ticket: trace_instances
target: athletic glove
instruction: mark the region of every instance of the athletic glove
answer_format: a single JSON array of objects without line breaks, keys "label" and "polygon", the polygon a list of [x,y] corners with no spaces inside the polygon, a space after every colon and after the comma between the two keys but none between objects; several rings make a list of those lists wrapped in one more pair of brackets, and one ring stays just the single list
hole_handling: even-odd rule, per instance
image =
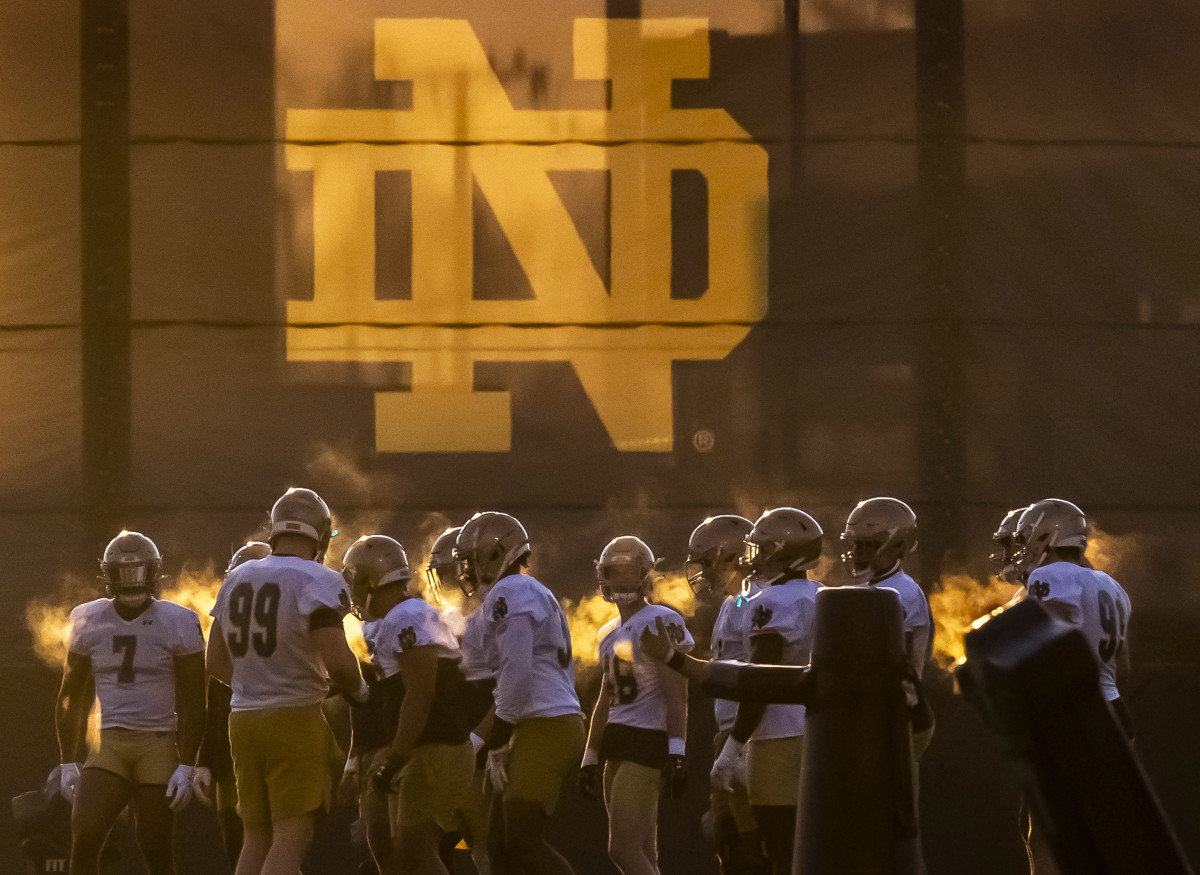
[{"label": "athletic glove", "polygon": [[399,756],[390,752],[385,762],[371,771],[369,780],[375,791],[381,794],[386,794],[395,792],[392,787],[392,781],[408,760],[407,756]]},{"label": "athletic glove", "polygon": [[507,767],[508,751],[507,747],[497,747],[488,751],[485,774],[493,789],[497,792],[502,792],[508,784]]},{"label": "athletic glove", "polygon": [[192,789],[194,794],[203,804],[212,806],[214,800],[213,789],[213,780],[211,771],[208,767],[200,766],[195,768],[192,778]]},{"label": "athletic glove", "polygon": [[169,806],[172,811],[181,811],[192,798],[192,780],[195,769],[191,766],[180,764],[171,776],[166,789],[166,796],[169,801]]},{"label": "athletic glove", "polygon": [[601,802],[603,795],[603,765],[599,763],[581,765],[577,778],[577,784],[580,794],[590,802]]},{"label": "athletic glove", "polygon": [[744,784],[745,766],[745,757],[744,753],[745,743],[736,741],[731,735],[726,741],[721,752],[714,763],[710,775],[713,789],[729,791],[735,779]]},{"label": "athletic glove", "polygon": [[77,791],[80,778],[80,767],[78,763],[63,763],[58,770],[58,791],[68,803],[73,804]]},{"label": "athletic glove", "polygon": [[687,783],[686,761],[684,755],[672,754],[668,756],[667,764],[663,770],[663,795],[669,799],[681,799],[686,791]]}]

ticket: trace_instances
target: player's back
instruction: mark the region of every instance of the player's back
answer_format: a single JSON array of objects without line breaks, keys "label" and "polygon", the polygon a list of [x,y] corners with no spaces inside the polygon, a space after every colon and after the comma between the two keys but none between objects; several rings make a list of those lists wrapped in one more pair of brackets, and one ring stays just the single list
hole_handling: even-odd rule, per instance
[{"label": "player's back", "polygon": [[566,618],[554,594],[536,579],[524,574],[514,574],[497,581],[489,591],[482,608],[488,624],[485,634],[485,645],[489,662],[499,683],[506,668],[505,648],[502,641],[508,623],[521,616],[529,621],[532,634],[532,659],[529,676],[523,680],[529,692],[515,712],[508,712],[513,703],[497,701],[497,715],[510,722],[526,717],[546,717],[579,712],[579,703],[574,687],[574,671],[572,646]]},{"label": "player's back", "polygon": [[343,616],[350,602],[340,575],[314,561],[288,556],[271,556],[246,562],[234,569],[221,588],[212,614],[219,622],[232,659],[232,710],[236,711],[278,707],[294,707],[319,703],[329,691],[324,669],[310,633],[311,616],[318,611],[337,611]]},{"label": "player's back", "polygon": [[1031,572],[1026,587],[1028,594],[1044,603],[1050,612],[1080,629],[1100,662],[1100,685],[1105,698],[1111,701],[1119,696],[1116,679],[1118,658],[1124,646],[1131,607],[1129,597],[1117,581],[1104,572],[1068,562],[1055,562],[1040,567]]}]

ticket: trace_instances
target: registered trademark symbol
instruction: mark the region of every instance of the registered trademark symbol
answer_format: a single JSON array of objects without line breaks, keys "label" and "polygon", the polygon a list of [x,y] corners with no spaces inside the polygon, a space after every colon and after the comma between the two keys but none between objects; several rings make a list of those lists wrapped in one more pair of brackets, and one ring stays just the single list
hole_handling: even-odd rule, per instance
[{"label": "registered trademark symbol", "polygon": [[699,429],[693,435],[692,440],[692,444],[695,450],[699,452],[706,453],[711,451],[715,444],[715,436],[712,431],[705,429]]}]

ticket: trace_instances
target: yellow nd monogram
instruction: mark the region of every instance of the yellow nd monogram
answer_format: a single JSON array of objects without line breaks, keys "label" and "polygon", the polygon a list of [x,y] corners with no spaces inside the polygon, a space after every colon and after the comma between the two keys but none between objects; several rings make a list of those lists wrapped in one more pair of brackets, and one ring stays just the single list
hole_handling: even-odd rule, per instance
[{"label": "yellow nd monogram", "polygon": [[[648,20],[578,19],[574,25],[575,77],[611,80],[611,110],[514,110],[469,23],[437,19],[380,19],[375,24],[375,78],[412,81],[412,110],[288,110],[286,167],[313,173],[315,299],[288,302],[287,357],[297,361],[411,361],[411,391],[376,393],[376,446],[382,452],[504,452],[512,448],[509,393],[472,391],[475,361],[569,361],[618,450],[669,452],[673,444],[671,361],[678,359],[722,359],[765,314],[767,281],[767,154],[726,111],[714,109],[674,109],[670,99],[672,79],[707,78],[710,69],[706,19]],[[412,300],[375,299],[375,172],[410,170],[412,183]],[[698,299],[671,299],[671,170],[696,169],[708,183],[709,288]],[[472,289],[472,185],[485,195],[535,293],[532,300],[475,300]],[[611,295],[606,288],[547,173],[554,170],[608,170],[611,175]]]}]

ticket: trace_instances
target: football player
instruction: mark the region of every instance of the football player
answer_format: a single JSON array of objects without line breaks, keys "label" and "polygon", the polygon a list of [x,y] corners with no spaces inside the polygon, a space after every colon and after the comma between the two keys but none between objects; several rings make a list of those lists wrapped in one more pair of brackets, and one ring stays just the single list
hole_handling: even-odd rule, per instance
[{"label": "football player", "polygon": [[[809,579],[808,570],[815,567],[821,555],[823,532],[816,520],[801,510],[784,506],[765,512],[756,522],[746,540],[742,562],[748,573],[762,585],[762,591],[750,604],[750,620],[745,639],[752,663],[805,666],[810,658],[818,581]],[[805,712],[803,706],[744,702],[738,704],[733,726],[712,768],[713,785],[727,789],[737,779],[744,779],[750,803],[763,838],[773,873],[790,875],[799,790]],[[674,650],[660,628],[652,634],[648,628],[643,634],[643,651],[690,677],[699,679],[706,666]]]},{"label": "football player", "polygon": [[[750,605],[761,589],[756,580],[747,577],[745,568],[740,561],[753,523],[742,516],[719,515],[704,520],[690,535],[685,570],[689,583],[698,595],[713,594],[723,599],[712,632],[712,655],[714,659],[748,661],[749,653],[744,644],[751,614]],[[763,870],[765,862],[762,856],[761,839],[748,799],[744,782],[735,778],[729,788],[711,787],[709,821],[711,834],[723,875],[730,875]],[[737,711],[737,702],[714,698],[714,714],[718,730],[714,739],[714,757],[720,754],[733,726]]]},{"label": "football player", "polygon": [[270,512],[269,557],[244,563],[233,570],[218,593],[208,645],[209,673],[232,688],[229,729],[244,837],[236,875],[256,875],[261,871],[296,872],[312,840],[318,812],[328,809],[332,794],[331,753],[337,746],[320,705],[329,692],[329,681],[353,703],[364,704],[370,692],[344,634],[343,618],[351,605],[341,575],[321,564],[333,533],[329,508],[314,491],[292,487],[276,501]]},{"label": "football player", "polygon": [[579,776],[579,790],[591,801],[603,800],[609,816],[608,854],[623,875],[658,875],[657,820],[660,786],[669,798],[680,798],[685,788],[685,756],[687,679],[641,653],[641,632],[661,622],[676,649],[687,652],[694,644],[681,615],[670,608],[647,602],[656,562],[650,548],[635,536],[620,536],[605,546],[595,567],[603,599],[616,605],[620,614],[600,629],[598,651],[604,679],[593,713]]},{"label": "football player", "polygon": [[518,520],[505,513],[483,512],[466,521],[458,535],[454,553],[467,588],[490,586],[481,609],[485,619],[484,648],[496,679],[494,716],[487,741],[487,775],[494,792],[489,814],[488,855],[494,872],[572,873],[571,865],[545,841],[546,824],[555,807],[564,779],[576,768],[584,747],[584,723],[575,689],[571,640],[565,615],[554,594],[538,581],[523,572],[530,554],[529,536]]},{"label": "football player", "polygon": [[[906,503],[892,497],[876,497],[859,502],[848,516],[841,538],[843,546],[842,561],[848,572],[862,585],[889,589],[897,593],[902,607],[904,640],[915,701],[910,710],[912,787],[915,795],[919,790],[919,762],[934,733],[934,715],[926,700],[921,682],[924,669],[932,656],[933,638],[933,618],[926,596],[918,583],[904,571],[904,559],[915,549],[917,542],[916,515]],[[925,871],[919,835],[900,851],[918,871]]]},{"label": "football player", "polygon": [[[1131,612],[1131,600],[1118,582],[1104,572],[1091,568],[1085,557],[1088,523],[1081,509],[1067,500],[1051,498],[1036,502],[1022,512],[1015,527],[1013,564],[1016,576],[1026,582],[1021,596],[1038,599],[1050,614],[1080,629],[1099,660],[1101,693],[1112,709],[1112,713],[1132,742],[1134,734],[1132,719],[1120,696],[1119,686],[1128,676],[1130,664],[1126,634]],[[1054,873],[1057,869],[1046,848],[1041,844],[1023,805],[1023,830],[1032,871]]]},{"label": "football player", "polygon": [[[229,687],[210,677],[208,684],[208,705],[205,731],[193,780],[193,789],[197,798],[209,806],[215,801],[222,838],[231,866],[235,866],[242,844],[243,830],[241,821],[237,814],[237,794],[228,734],[228,720],[230,712],[231,692]],[[270,546],[264,542],[250,541],[233,553],[223,576],[223,580],[228,578],[231,571],[243,562],[263,558],[270,553]],[[215,781],[215,798],[213,793]]]},{"label": "football player", "polygon": [[424,600],[411,582],[412,576],[403,546],[385,535],[371,535],[360,538],[345,554],[342,573],[350,589],[352,602],[362,615],[373,618],[371,657],[381,676],[376,689],[382,692],[387,725],[392,727],[392,737],[368,775],[374,791],[389,798],[393,844],[391,859],[378,860],[380,872],[448,873],[437,852],[442,835],[455,825],[456,815],[469,788],[474,766],[474,752],[468,737],[471,730],[459,706],[462,682],[458,666],[461,657],[455,637],[438,609]]},{"label": "football player", "polygon": [[[157,598],[162,558],[156,545],[143,534],[123,530],[107,545],[100,563],[108,596],[77,606],[71,613],[64,674],[55,712],[62,764],[59,769],[62,795],[72,804],[70,872],[98,873],[100,853],[111,827],[128,802],[133,804],[138,842],[153,873],[173,873],[172,836],[173,814],[186,806],[192,795],[192,774],[205,723],[204,643],[198,616],[189,608]],[[80,764],[85,745],[87,721],[95,697],[101,705],[100,746]]]},{"label": "football player", "polygon": [[483,739],[489,734],[494,705],[493,696],[495,680],[488,664],[484,643],[487,620],[480,608],[487,593],[488,585],[472,586],[458,575],[454,549],[461,527],[450,527],[435,540],[425,572],[428,589],[446,590],[453,585],[461,586],[464,597],[462,609],[466,619],[462,635],[458,642],[462,658],[460,669],[465,680],[461,706],[472,729],[470,737],[476,755],[475,772],[468,795],[463,801],[459,813],[459,830],[466,842],[479,875],[490,875],[491,869],[485,847],[488,808],[486,766],[487,759]]}]

